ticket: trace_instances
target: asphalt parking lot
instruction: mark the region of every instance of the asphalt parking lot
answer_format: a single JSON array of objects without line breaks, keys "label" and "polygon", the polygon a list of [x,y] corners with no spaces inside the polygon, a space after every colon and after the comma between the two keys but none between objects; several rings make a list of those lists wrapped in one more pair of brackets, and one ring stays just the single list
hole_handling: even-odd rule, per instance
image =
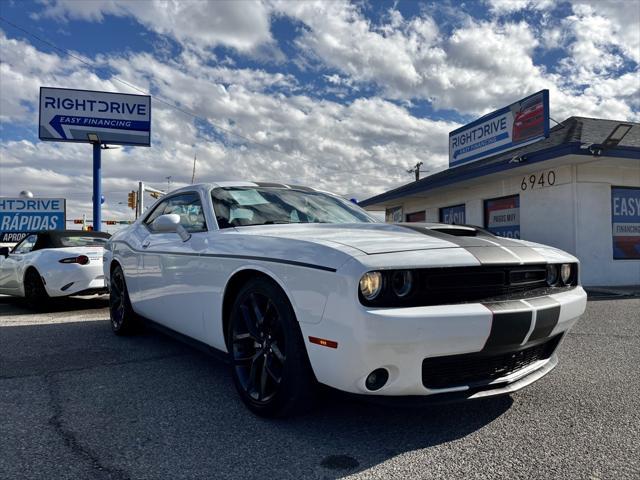
[{"label": "asphalt parking lot", "polygon": [[587,312],[563,344],[559,367],[547,377],[516,395],[468,403],[413,409],[365,404],[331,394],[320,408],[305,417],[275,421],[256,418],[237,400],[226,365],[188,346],[152,330],[133,338],[118,338],[110,333],[105,299],[71,299],[44,313],[33,313],[16,300],[0,296],[0,478],[149,479],[390,478],[574,478],[579,479],[640,478],[640,299],[589,301]]}]

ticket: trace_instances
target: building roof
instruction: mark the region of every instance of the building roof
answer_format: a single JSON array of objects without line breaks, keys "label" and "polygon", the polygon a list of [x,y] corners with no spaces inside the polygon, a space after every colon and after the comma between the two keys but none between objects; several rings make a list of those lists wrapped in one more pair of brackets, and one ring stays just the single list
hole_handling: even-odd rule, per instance
[{"label": "building roof", "polygon": [[[359,206],[366,207],[387,202],[455,183],[522,166],[524,162],[528,164],[546,160],[570,154],[591,155],[598,154],[636,159],[640,160],[640,123],[579,117],[573,116],[550,129],[549,137],[519,148],[499,153],[493,156],[466,164],[450,168],[359,202]],[[603,147],[602,144],[619,123],[631,124],[632,128],[617,146],[610,148]]]}]

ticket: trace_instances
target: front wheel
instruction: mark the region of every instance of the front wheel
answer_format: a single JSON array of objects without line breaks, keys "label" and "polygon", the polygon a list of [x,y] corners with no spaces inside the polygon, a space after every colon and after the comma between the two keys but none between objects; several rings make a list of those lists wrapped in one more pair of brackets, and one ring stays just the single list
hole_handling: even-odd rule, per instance
[{"label": "front wheel", "polygon": [[232,308],[228,331],[229,349],[232,359],[232,372],[235,385],[244,403],[256,414],[267,417],[282,417],[305,411],[312,407],[316,390],[316,382],[306,352],[300,329],[291,306],[284,292],[272,282],[263,278],[257,278],[248,282],[239,292]]},{"label": "front wheel", "polygon": [[110,292],[109,305],[111,326],[113,331],[116,335],[128,335],[136,332],[140,328],[140,323],[139,319],[133,310],[130,301],[123,270],[118,264],[112,271],[110,281]]}]

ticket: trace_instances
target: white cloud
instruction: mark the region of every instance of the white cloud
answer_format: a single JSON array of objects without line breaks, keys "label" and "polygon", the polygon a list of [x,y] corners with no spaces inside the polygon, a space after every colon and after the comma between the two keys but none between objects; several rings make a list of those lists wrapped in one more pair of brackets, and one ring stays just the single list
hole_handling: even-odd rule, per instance
[{"label": "white cloud", "polygon": [[[456,123],[417,118],[404,108],[381,98],[360,98],[348,104],[313,98],[297,91],[295,79],[286,75],[268,73],[261,70],[237,69],[199,64],[186,54],[164,64],[149,54],[132,54],[126,57],[101,57],[99,62],[133,83],[150,88],[160,96],[249,139],[223,135],[205,122],[199,122],[161,103],[154,102],[152,147],[108,150],[103,153],[104,192],[107,199],[104,216],[131,215],[124,205],[119,205],[140,179],[162,188],[165,176],[173,175],[174,186],[190,180],[193,155],[198,154],[197,180],[255,179],[303,183],[361,198],[411,180],[404,170],[430,153],[425,163],[432,169],[444,168],[447,156],[447,132],[457,127]],[[14,195],[25,187],[37,194],[69,196],[69,217],[77,216],[88,208],[91,196],[90,149],[88,145],[20,141],[0,142],[0,195]],[[37,106],[38,87],[46,76],[91,79],[83,64],[68,65],[56,55],[42,57],[49,66],[44,72],[36,68],[42,53],[24,41],[16,41],[10,45],[14,56],[4,63],[0,83],[11,77],[30,77],[34,83],[26,89],[13,88],[10,95],[2,95],[0,106],[10,120],[25,125],[35,125],[35,116],[5,109],[6,99],[14,97],[31,112]],[[117,81],[103,79],[99,88],[116,91]],[[20,62],[27,54],[34,56],[34,62]]]},{"label": "white cloud", "polygon": [[491,12],[500,15],[509,14],[520,11],[524,9],[545,10],[551,7],[556,3],[555,0],[485,0],[485,3],[489,4]]},{"label": "white cloud", "polygon": [[132,17],[151,30],[172,37],[179,42],[202,48],[208,48],[220,45],[230,47],[245,53],[257,53],[266,47],[273,46],[273,39],[270,32],[269,12],[265,4],[258,0],[235,1],[231,0],[200,1],[159,0],[47,0],[43,15],[59,19],[79,19],[100,22],[108,15]]}]

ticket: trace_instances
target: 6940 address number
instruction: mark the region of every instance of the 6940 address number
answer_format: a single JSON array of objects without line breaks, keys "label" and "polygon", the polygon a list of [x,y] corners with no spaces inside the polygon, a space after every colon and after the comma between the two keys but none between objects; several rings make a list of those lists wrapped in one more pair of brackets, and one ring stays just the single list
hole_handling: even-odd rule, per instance
[{"label": "6940 address number", "polygon": [[552,186],[556,183],[556,174],[554,170],[550,170],[543,172],[529,175],[522,178],[521,187],[521,191],[531,190],[545,187]]}]

